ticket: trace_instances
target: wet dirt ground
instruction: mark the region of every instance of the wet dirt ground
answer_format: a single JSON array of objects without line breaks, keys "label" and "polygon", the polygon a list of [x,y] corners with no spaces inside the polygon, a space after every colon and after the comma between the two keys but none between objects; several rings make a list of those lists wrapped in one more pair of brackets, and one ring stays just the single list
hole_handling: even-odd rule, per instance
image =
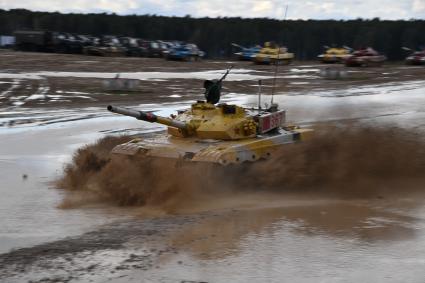
[{"label": "wet dirt ground", "polygon": [[[160,126],[106,113],[105,106],[110,103],[157,111],[161,115],[168,115],[189,105],[193,100],[202,99],[202,79],[219,77],[229,65],[234,65],[234,70],[226,81],[222,101],[240,103],[248,108],[257,104],[257,79],[263,80],[264,102],[269,102],[275,68],[268,66],[258,66],[245,62],[206,61],[190,63],[141,58],[108,58],[66,55],[0,52],[0,282],[360,282],[422,282],[425,277],[425,208],[421,190],[409,191],[410,181],[400,182],[400,190],[388,195],[377,194],[364,198],[343,198],[321,193],[298,193],[293,191],[279,194],[260,192],[240,193],[213,200],[203,208],[188,207],[175,214],[136,207],[118,207],[105,203],[94,203],[67,209],[58,208],[66,193],[55,188],[54,181],[62,175],[62,169],[77,148],[107,135],[147,133],[164,129]],[[320,69],[327,67],[314,62],[279,67],[275,89],[275,101],[288,111],[288,120],[303,126],[358,123],[376,127],[399,127],[423,134],[425,129],[425,68],[393,64],[371,69],[353,68],[345,80],[329,80],[319,77]],[[102,87],[102,80],[115,77],[118,72],[124,78],[140,79],[140,89],[130,92],[107,92]],[[425,183],[415,183],[421,189]]]}]

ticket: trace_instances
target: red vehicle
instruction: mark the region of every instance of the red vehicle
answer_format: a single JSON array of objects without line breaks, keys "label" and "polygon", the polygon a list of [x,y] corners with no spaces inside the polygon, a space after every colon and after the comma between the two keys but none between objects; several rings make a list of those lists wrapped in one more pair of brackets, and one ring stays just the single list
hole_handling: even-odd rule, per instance
[{"label": "red vehicle", "polygon": [[421,51],[416,51],[414,52],[405,59],[406,64],[411,65],[425,65],[425,49]]},{"label": "red vehicle", "polygon": [[358,50],[354,52],[349,56],[345,59],[345,65],[349,67],[375,66],[381,66],[386,59],[386,56],[383,55],[378,53],[377,51],[370,47],[366,48],[363,48]]}]

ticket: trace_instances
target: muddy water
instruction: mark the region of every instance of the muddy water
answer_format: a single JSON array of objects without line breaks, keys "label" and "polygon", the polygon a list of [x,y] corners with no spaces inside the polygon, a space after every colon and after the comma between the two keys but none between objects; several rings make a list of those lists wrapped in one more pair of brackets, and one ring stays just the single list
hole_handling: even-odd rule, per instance
[{"label": "muddy water", "polygon": [[[119,73],[121,79],[122,78],[144,80],[157,80],[159,81],[169,79],[185,79],[189,78],[204,79],[215,79],[223,75],[223,70],[216,70],[212,71],[192,72],[143,72]],[[98,78],[115,78],[118,73],[108,73],[86,72],[35,72],[31,73],[22,73],[18,74],[14,73],[0,73],[0,79],[33,79],[38,80],[47,77],[59,77]],[[231,74],[228,76],[227,80],[232,81],[232,80],[236,81],[265,79],[272,78],[272,76],[256,75],[249,74],[255,70],[239,69],[233,69]]]},{"label": "muddy water", "polygon": [[[64,163],[70,160],[73,151],[84,144],[102,135],[99,130],[110,130],[113,122],[109,123],[105,126],[101,121],[93,119],[84,123],[61,123],[43,126],[21,126],[10,128],[0,128],[0,177],[1,181],[0,190],[1,197],[0,202],[0,252],[5,252],[13,248],[23,247],[38,243],[71,235],[79,234],[96,225],[112,221],[105,216],[103,209],[90,208],[79,210],[72,210],[68,211],[57,209],[62,199],[62,192],[53,189],[52,181],[60,176]],[[117,212],[116,217],[122,217]]]},{"label": "muddy water", "polygon": [[[399,200],[396,209],[384,209],[374,202],[362,203],[361,201],[304,203],[292,206],[250,211],[234,212],[200,224],[184,231],[172,240],[184,251],[175,257],[163,259],[162,269],[142,275],[156,282],[173,282],[177,280],[187,280],[213,282],[423,282],[425,262],[423,255],[425,251],[423,243],[425,239],[424,209],[401,208],[404,202]],[[135,272],[129,277],[134,280],[141,277],[141,272]],[[410,206],[413,200],[404,200],[406,206]]]},{"label": "muddy water", "polygon": [[[64,269],[74,276],[75,282],[104,282],[110,279],[114,282],[140,282],[140,278],[146,278],[147,282],[179,282],[185,280],[213,282],[358,282],[422,282],[425,277],[425,211],[421,195],[386,196],[376,195],[369,199],[342,200],[321,196],[280,195],[276,196],[261,196],[243,201],[239,198],[223,200],[220,204],[212,202],[205,217],[189,216],[197,219],[160,238],[161,243],[169,246],[173,252],[165,252],[155,258],[152,268],[117,268],[125,258],[118,253],[95,254],[91,259],[82,255],[78,262],[105,263],[103,269],[78,275],[73,268]],[[108,224],[112,226],[106,235],[127,239],[125,251],[130,253],[148,245],[126,235],[126,227],[114,230],[115,223],[128,223],[131,227],[139,225],[149,228],[151,224],[161,231],[161,222],[145,222],[133,219],[133,210],[126,208],[118,208],[94,205],[68,210],[56,209],[62,198],[63,192],[51,188],[51,181],[60,175],[63,164],[70,160],[73,151],[82,145],[110,133],[130,133],[153,130],[158,127],[126,118],[105,114],[101,108],[91,109],[90,113],[70,110],[73,121],[68,121],[59,110],[30,113],[18,107],[11,113],[1,113],[3,125],[0,129],[0,194],[0,254],[17,248],[28,247],[23,255],[27,256],[32,246],[55,241],[71,236],[78,237],[89,231],[94,231]],[[370,125],[396,125],[419,131],[425,130],[425,82],[417,81],[362,88],[306,93],[277,94],[274,99],[288,109],[288,119],[305,125],[352,120]],[[255,105],[257,97],[229,93],[223,101],[237,101],[247,106]],[[146,110],[163,108],[159,114],[168,115],[171,111],[186,106],[186,102],[169,105],[139,105]],[[46,270],[38,267],[44,275],[57,273],[63,266]],[[14,122],[24,115],[32,118],[21,123]],[[21,282],[20,277],[12,277],[6,282]],[[406,188],[407,183],[402,183],[399,190]],[[265,102],[271,97],[264,95]],[[159,239],[154,235],[153,243]]]}]

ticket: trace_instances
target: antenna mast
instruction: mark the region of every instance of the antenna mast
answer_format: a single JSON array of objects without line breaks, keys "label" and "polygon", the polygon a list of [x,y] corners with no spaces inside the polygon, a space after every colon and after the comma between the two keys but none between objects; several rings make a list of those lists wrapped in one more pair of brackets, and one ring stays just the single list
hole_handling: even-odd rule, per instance
[{"label": "antenna mast", "polygon": [[[274,93],[275,91],[276,80],[278,71],[278,67],[279,63],[277,59],[275,66],[275,69],[273,81],[271,97],[271,104],[273,104]],[[278,55],[278,59],[280,55],[280,50],[279,48]]]},{"label": "antenna mast", "polygon": [[[280,46],[278,50],[277,58],[275,66],[275,71],[273,81],[271,97],[271,104],[273,104],[274,100],[273,101],[274,95],[276,82],[278,70],[280,54]],[[285,10],[285,12],[283,21],[286,21],[287,13],[288,9],[288,5],[286,5]]]},{"label": "antenna mast", "polygon": [[262,84],[262,80],[259,80],[258,83],[258,112],[260,113],[262,109],[261,108],[261,94]]}]

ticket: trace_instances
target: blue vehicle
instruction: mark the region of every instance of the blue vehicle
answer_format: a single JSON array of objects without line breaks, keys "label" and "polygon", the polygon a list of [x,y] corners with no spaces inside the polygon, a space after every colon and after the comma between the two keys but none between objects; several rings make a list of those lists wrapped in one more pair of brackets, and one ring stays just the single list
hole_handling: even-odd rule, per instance
[{"label": "blue vehicle", "polygon": [[191,61],[197,61],[201,59],[205,56],[205,52],[201,51],[195,44],[180,44],[173,47],[172,47],[167,51],[166,52],[165,56],[167,60],[172,60]]},{"label": "blue vehicle", "polygon": [[258,46],[246,47],[242,46],[234,43],[232,43],[232,47],[233,46],[240,49],[240,51],[233,54],[237,57],[238,60],[245,61],[252,61],[255,57],[257,53],[261,50],[261,47],[257,45]]}]

